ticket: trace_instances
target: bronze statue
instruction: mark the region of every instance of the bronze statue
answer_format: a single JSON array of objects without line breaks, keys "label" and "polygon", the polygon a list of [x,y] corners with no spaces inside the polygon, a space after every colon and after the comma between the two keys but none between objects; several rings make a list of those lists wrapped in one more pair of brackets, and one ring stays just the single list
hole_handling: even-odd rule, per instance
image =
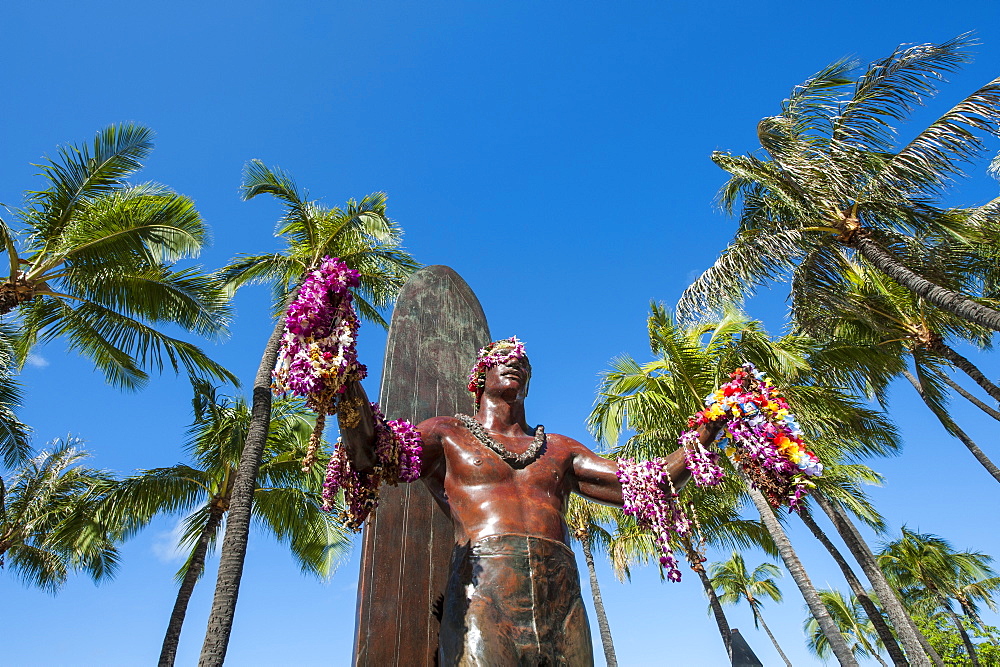
[{"label": "bronze statue", "polygon": [[[456,541],[442,615],[439,660],[440,666],[593,665],[591,639],[574,558],[563,513],[571,491],[595,501],[621,507],[623,499],[615,462],[599,456],[574,439],[528,426],[523,405],[531,372],[527,357],[515,349],[516,338],[495,342],[481,350],[473,381],[478,409],[474,416],[437,416],[417,425],[423,441],[421,478],[453,523]],[[342,438],[357,470],[371,469],[373,437],[369,419],[360,419],[361,426],[352,429],[341,424]],[[667,458],[672,484],[679,490],[689,477],[680,448]],[[716,432],[707,426],[699,433],[703,444],[713,440]],[[365,397],[359,384],[347,388],[352,397]]]}]

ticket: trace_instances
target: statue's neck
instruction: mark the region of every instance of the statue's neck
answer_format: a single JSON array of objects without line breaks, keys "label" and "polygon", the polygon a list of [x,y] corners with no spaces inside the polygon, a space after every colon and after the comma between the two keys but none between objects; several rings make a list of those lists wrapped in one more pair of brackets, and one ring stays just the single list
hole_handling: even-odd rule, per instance
[{"label": "statue's neck", "polygon": [[504,435],[515,436],[525,435],[531,432],[526,422],[524,409],[523,398],[518,397],[511,401],[506,400],[502,397],[482,395],[480,406],[475,418],[487,429]]}]

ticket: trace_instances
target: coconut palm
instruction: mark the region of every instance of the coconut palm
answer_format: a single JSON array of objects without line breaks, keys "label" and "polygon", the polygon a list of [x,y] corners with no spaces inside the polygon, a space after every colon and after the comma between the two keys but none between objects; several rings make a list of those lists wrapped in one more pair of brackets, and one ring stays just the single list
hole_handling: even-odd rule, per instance
[{"label": "coconut palm", "polygon": [[110,474],[80,465],[89,455],[79,447],[83,441],[70,437],[50,442],[49,449],[34,456],[5,479],[0,478],[0,566],[24,583],[54,593],[66,582],[69,571],[83,571],[99,582],[113,577],[118,564],[118,555],[106,526],[94,518],[95,508],[114,480]]},{"label": "coconut palm", "polygon": [[[840,249],[829,253],[836,256],[836,265],[812,272],[809,279],[793,283],[796,305],[796,325],[813,337],[822,340],[844,339],[859,344],[863,342],[878,345],[885,354],[911,357],[917,366],[929,368],[920,375],[938,371],[937,367],[944,363],[960,369],[994,399],[1000,402],[1000,388],[986,377],[978,367],[953,347],[953,341],[969,342],[981,349],[990,349],[992,331],[928,304],[862,261],[855,261]],[[965,252],[939,244],[928,249],[922,244],[914,242],[899,251],[911,265],[919,265],[923,274],[932,275],[940,282],[951,285],[959,283],[967,275]]]},{"label": "coconut palm", "polygon": [[[957,390],[984,410],[1000,419],[1000,413],[991,409],[948,378],[941,364],[952,364],[962,370],[992,396],[1000,401],[1000,390],[970,361],[948,344],[947,338],[963,339],[984,348],[989,347],[992,332],[925,303],[906,290],[861,262],[856,262],[841,253],[836,270],[828,270],[811,279],[807,285],[797,283],[793,288],[798,306],[796,313],[798,327],[821,340],[844,341],[848,345],[877,347],[888,358],[894,361],[893,372],[906,378],[949,433],[957,437],[999,482],[1000,469],[952,419],[946,409],[948,395],[945,385]],[[939,275],[942,282],[951,283],[957,279],[950,274],[961,262],[951,263],[940,259],[956,253],[922,253],[935,258],[935,266],[924,272]],[[870,384],[889,381],[884,372],[877,380],[862,370]],[[876,362],[882,366],[887,362],[884,357]],[[885,384],[876,390],[881,395]],[[910,253],[918,259],[921,253]],[[908,370],[908,360],[914,372]]]},{"label": "coconut palm", "polygon": [[[852,592],[852,597],[868,617],[870,625],[895,665],[905,666],[910,664],[878,606],[865,588],[847,560],[812,515],[811,508],[807,506],[798,512],[799,517],[811,532],[829,552],[841,570]],[[817,480],[817,487],[811,495],[812,499],[822,494],[842,498],[852,509],[853,513],[878,531],[885,531],[884,521],[861,488],[861,483],[881,484],[881,476],[866,466],[858,464],[830,464],[825,467],[823,477]],[[919,656],[920,648],[915,644],[913,649]],[[843,629],[843,624],[837,623]]]},{"label": "coconut palm", "polygon": [[927,665],[927,656],[939,667],[944,665],[941,657],[920,630],[903,605],[895,590],[891,587],[877,561],[876,557],[845,510],[845,496],[840,494],[816,493],[811,496],[811,500],[828,516],[870,582],[882,607],[889,617],[910,664]]},{"label": "coconut palm", "polygon": [[885,544],[878,556],[878,562],[890,581],[905,599],[918,603],[922,610],[945,611],[961,635],[972,665],[978,667],[979,662],[975,647],[964,624],[953,608],[953,602],[957,602],[964,613],[974,619],[978,619],[978,603],[985,603],[992,609],[996,609],[994,597],[1000,590],[1000,579],[989,565],[991,557],[975,552],[956,552],[946,540],[935,535],[910,531],[904,526],[900,539]]},{"label": "coconut palm", "polygon": [[[177,574],[180,585],[158,662],[162,666],[173,665],[189,599],[216,544],[232,498],[235,474],[250,420],[250,410],[244,398],[218,398],[213,387],[198,382],[194,402],[195,415],[186,446],[195,464],[145,470],[121,481],[103,502],[104,512],[129,535],[147,525],[156,515],[184,513],[182,544],[190,553]],[[351,543],[337,519],[322,509],[322,476],[318,470],[303,474],[298,463],[306,449],[313,424],[301,401],[284,399],[274,402],[267,442],[253,499],[253,514],[270,533],[287,544],[303,571],[325,578],[330,576]]]},{"label": "coconut palm", "polygon": [[[837,390],[817,383],[810,377],[808,354],[816,345],[803,336],[788,336],[773,342],[757,324],[736,311],[728,311],[719,321],[677,327],[662,307],[654,305],[649,321],[650,346],[657,359],[642,365],[627,356],[614,360],[605,377],[589,424],[597,436],[613,445],[617,440],[617,434],[627,427],[637,434],[618,450],[624,456],[645,458],[666,453],[676,447],[676,437],[685,427],[687,418],[701,408],[703,397],[713,391],[733,369],[750,360],[781,385],[819,457],[838,461],[863,456],[891,452],[897,444],[893,425],[882,415],[866,408]],[[812,611],[829,630],[836,656],[848,665],[855,661],[825,611],[788,538],[759,490],[748,484],[744,487]]]},{"label": "coconut palm", "polygon": [[13,338],[16,332],[14,328],[0,323],[0,459],[6,467],[11,468],[27,461],[30,451],[30,428],[17,418],[16,411],[21,405],[23,398],[22,388],[16,377],[14,366]]},{"label": "coconut palm", "polygon": [[611,534],[601,525],[615,520],[614,512],[610,507],[591,502],[576,494],[572,494],[568,503],[566,514],[566,521],[573,537],[580,542],[584,555],[590,579],[590,586],[606,661],[607,667],[617,667],[617,661],[610,629],[598,581],[593,553],[594,546],[605,551],[611,539]]},{"label": "coconut palm", "polygon": [[[386,216],[385,193],[376,193],[358,201],[350,200],[344,208],[329,208],[308,199],[285,171],[267,168],[261,161],[254,160],[245,165],[243,187],[244,200],[267,194],[279,199],[286,208],[276,231],[287,243],[285,250],[271,254],[237,257],[221,274],[233,289],[252,282],[267,282],[273,285],[276,313],[284,310],[306,274],[317,266],[325,256],[337,256],[360,274],[360,286],[353,291],[360,316],[384,326],[386,322],[377,310],[388,305],[417,264],[400,246],[402,229]],[[202,667],[219,667],[223,663],[232,626],[252,514],[251,504],[258,471],[267,436],[271,402],[271,374],[276,363],[284,322],[278,318],[266,346],[254,381],[250,423],[237,472],[221,555],[217,584],[200,661]]]},{"label": "coconut palm", "polygon": [[[871,620],[865,613],[856,596],[852,595],[846,599],[841,592],[834,590],[819,590],[821,599],[840,629],[842,635],[851,648],[853,654],[859,658],[873,658],[885,667],[888,665],[879,654],[879,635],[875,632]],[[820,658],[827,658],[831,655],[829,644],[815,619],[809,615],[804,625],[808,649]]]},{"label": "coconut palm", "polygon": [[733,551],[730,560],[709,564],[709,577],[713,586],[719,594],[720,601],[724,604],[736,605],[745,599],[751,609],[757,630],[762,626],[786,665],[791,666],[790,662],[765,622],[761,611],[764,599],[769,598],[778,603],[782,602],[782,595],[774,579],[781,576],[781,570],[772,563],[763,563],[754,568],[752,572],[748,572],[745,561],[739,552]]},{"label": "coconut palm", "polygon": [[197,255],[207,240],[207,231],[191,199],[156,183],[132,184],[126,180],[139,170],[152,149],[152,131],[127,122],[100,130],[91,144],[63,146],[57,158],[41,165],[45,188],[28,193],[26,206],[16,212],[18,224],[14,227],[0,222],[0,238],[9,260],[9,275],[0,285],[0,315],[13,313],[20,333],[16,347],[17,361],[23,363],[34,344],[64,337],[71,348],[91,359],[112,384],[136,389],[147,381],[146,369],[161,370],[165,366],[234,383],[236,379],[194,345],[162,333],[155,326],[169,323],[200,335],[217,336],[225,332],[230,313],[227,299],[215,279],[196,268],[177,268],[176,260]]},{"label": "coconut palm", "polygon": [[772,279],[790,276],[809,282],[801,273],[835,266],[837,256],[843,248],[863,256],[874,268],[935,306],[994,331],[1000,330],[1000,311],[967,296],[978,294],[982,285],[976,273],[970,271],[960,290],[941,285],[906,264],[895,250],[908,237],[969,235],[968,215],[947,210],[940,200],[950,181],[961,174],[962,165],[980,156],[985,147],[980,135],[996,131],[1000,120],[1000,78],[992,81],[957,104],[901,147],[892,123],[904,120],[916,107],[936,94],[936,82],[968,60],[969,36],[964,35],[944,43],[903,46],[861,71],[856,62],[841,61],[831,64],[792,91],[778,115],[762,119],[756,129],[763,153],[737,156],[716,151],[711,158],[732,176],[719,193],[724,209],[731,213],[741,203],[739,230],[717,261],[686,290],[677,308],[681,319],[691,319],[724,303],[736,301]]}]

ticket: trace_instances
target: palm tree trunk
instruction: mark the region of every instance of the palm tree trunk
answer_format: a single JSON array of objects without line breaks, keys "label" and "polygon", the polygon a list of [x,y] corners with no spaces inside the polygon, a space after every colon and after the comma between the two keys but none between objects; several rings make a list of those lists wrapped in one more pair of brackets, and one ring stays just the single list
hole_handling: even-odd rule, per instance
[{"label": "palm tree trunk", "polygon": [[898,667],[908,667],[908,663],[903,652],[892,633],[881,612],[874,603],[846,560],[822,529],[817,524],[807,509],[802,509],[799,513],[800,518],[814,535],[828,551],[840,568],[852,591],[865,611],[894,665]]},{"label": "palm tree trunk", "polygon": [[980,667],[977,652],[975,646],[972,642],[964,625],[957,614],[953,610],[947,600],[938,595],[939,599],[955,625],[962,639],[964,645],[969,655],[972,667]]},{"label": "palm tree trunk", "polygon": [[948,376],[946,373],[938,372],[936,375],[957,393],[975,405],[988,415],[999,421],[1000,421],[1000,411],[994,409],[966,390]]},{"label": "palm tree trunk", "polygon": [[608,667],[617,667],[617,662],[609,625],[602,599],[591,549],[589,535],[580,540],[589,572],[591,590],[601,638]]},{"label": "palm tree trunk", "polygon": [[159,667],[172,667],[175,661],[178,644],[189,601],[195,586],[202,573],[209,545],[222,519],[224,512],[221,507],[213,506],[210,511],[209,518],[201,533],[193,551],[184,577],[181,583],[162,646],[158,663]]},{"label": "palm tree trunk", "polygon": [[776,639],[764,621],[762,615],[754,608],[754,614],[760,624],[764,629],[780,656],[788,667],[793,667],[792,664],[782,650]]},{"label": "palm tree trunk", "polygon": [[729,625],[722,606],[703,566],[699,564],[698,568],[692,567],[697,573],[702,583],[704,589],[709,599],[711,608],[723,640],[729,661],[732,662],[732,631]]},{"label": "palm tree trunk", "polygon": [[878,269],[902,286],[940,308],[961,318],[996,331],[1000,331],[1000,312],[976,302],[962,294],[942,287],[920,276],[901,263],[899,259],[872,237],[871,230],[861,229],[855,233],[850,243],[869,261]]},{"label": "palm tree trunk", "polygon": [[949,361],[965,373],[991,396],[995,400],[1000,402],[1000,388],[988,379],[985,376],[974,364],[962,355],[942,341],[938,341],[932,346],[931,351],[940,355]]},{"label": "palm tree trunk", "polygon": [[929,655],[937,667],[944,667],[943,661],[917,627],[901,603],[894,590],[890,587],[877,563],[873,554],[854,525],[846,514],[821,494],[815,494],[811,497],[830,519],[867,577],[894,627],[910,664],[916,667],[930,667]]},{"label": "palm tree trunk", "polygon": [[227,650],[246,554],[249,535],[253,494],[269,427],[272,401],[271,378],[277,359],[284,327],[284,318],[279,318],[264,351],[254,382],[250,424],[235,478],[224,540],[222,545],[217,583],[205,638],[198,667],[222,667]]},{"label": "palm tree trunk", "polygon": [[949,418],[938,413],[934,406],[927,398],[920,382],[908,371],[904,369],[902,373],[912,384],[920,396],[949,432],[955,435],[998,482],[1000,482],[1000,469],[985,454],[967,434],[962,430]]},{"label": "palm tree trunk", "polygon": [[744,482],[747,492],[759,513],[763,523],[773,538],[784,563],[803,596],[809,608],[827,639],[834,654],[842,666],[859,667],[857,662],[817,593],[789,540],[762,493],[754,487],[745,473],[740,469],[740,475]]}]

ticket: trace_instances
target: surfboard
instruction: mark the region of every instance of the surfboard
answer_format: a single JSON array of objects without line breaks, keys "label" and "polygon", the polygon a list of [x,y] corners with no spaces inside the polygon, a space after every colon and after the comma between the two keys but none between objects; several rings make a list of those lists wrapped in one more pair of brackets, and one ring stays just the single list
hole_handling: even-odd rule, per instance
[{"label": "surfboard", "polygon": [[[454,536],[451,522],[421,482],[381,487],[378,507],[364,527],[353,664],[369,667],[436,665],[441,608]],[[415,272],[401,290],[390,322],[379,401],[387,419],[405,418],[416,424],[430,417],[472,411],[472,400],[466,388],[467,376],[478,350],[490,341],[487,319],[477,298],[465,281],[450,267],[435,264]]]}]

